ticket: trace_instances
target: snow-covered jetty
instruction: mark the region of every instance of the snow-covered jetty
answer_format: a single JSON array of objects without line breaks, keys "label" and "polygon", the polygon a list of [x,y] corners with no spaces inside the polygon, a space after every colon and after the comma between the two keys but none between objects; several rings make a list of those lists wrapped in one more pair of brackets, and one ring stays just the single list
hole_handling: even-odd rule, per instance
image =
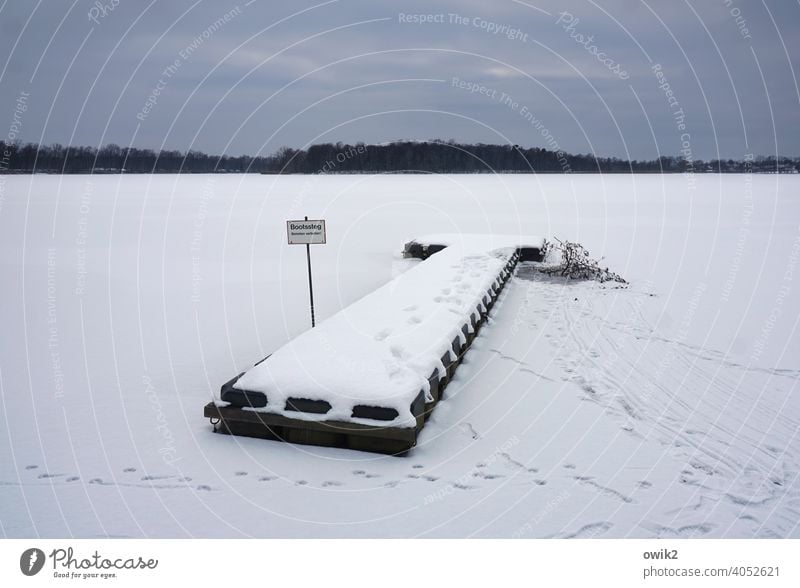
[{"label": "snow-covered jetty", "polygon": [[403,254],[425,260],[291,341],[247,371],[223,385],[219,400],[206,405],[205,412],[218,431],[297,442],[393,453],[405,452],[415,445],[418,434],[485,319],[519,259],[539,260],[543,239],[536,237],[457,235],[431,235],[406,243]]}]

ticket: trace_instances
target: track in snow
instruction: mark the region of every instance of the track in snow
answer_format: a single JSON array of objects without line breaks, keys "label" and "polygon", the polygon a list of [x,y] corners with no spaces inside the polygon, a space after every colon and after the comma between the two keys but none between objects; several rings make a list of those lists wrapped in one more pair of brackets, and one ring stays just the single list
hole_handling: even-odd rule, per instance
[{"label": "track in snow", "polygon": [[[517,275],[526,282],[527,296],[540,300],[552,310],[546,317],[545,339],[557,349],[554,359],[566,380],[579,388],[585,400],[602,407],[628,435],[648,441],[657,441],[664,449],[664,455],[682,462],[680,483],[693,489],[691,502],[668,511],[677,521],[685,514],[701,521],[690,528],[651,525],[656,534],[678,534],[715,529],[715,535],[725,536],[732,524],[715,526],[723,503],[740,510],[740,518],[751,523],[757,536],[797,536],[800,519],[800,492],[798,486],[800,435],[800,400],[796,391],[800,372],[747,365],[728,358],[724,352],[693,345],[683,340],[681,323],[673,336],[666,336],[647,320],[644,310],[654,299],[647,291],[606,289],[591,283],[567,283],[544,277],[529,266],[522,266]],[[691,320],[691,303],[682,322]],[[531,328],[540,326],[534,319],[528,321]]]}]

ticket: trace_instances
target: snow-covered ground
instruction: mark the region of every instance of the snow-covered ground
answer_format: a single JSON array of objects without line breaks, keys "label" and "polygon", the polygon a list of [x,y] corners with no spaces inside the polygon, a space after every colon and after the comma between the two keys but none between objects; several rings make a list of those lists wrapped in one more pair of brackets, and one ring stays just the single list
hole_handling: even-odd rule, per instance
[{"label": "snow-covered ground", "polygon": [[[0,260],[4,275],[0,298],[0,533],[6,536],[261,537],[618,537],[623,536],[800,537],[800,339],[796,332],[800,317],[800,179],[788,176],[452,176],[72,176],[0,177]],[[428,233],[538,234],[578,240],[631,282],[628,289],[552,280],[523,264],[509,283],[410,455],[404,458],[214,435],[201,410],[219,386],[309,327],[304,247],[287,246],[284,220],[306,216],[328,220],[328,244],[312,247],[317,319],[328,317],[415,264],[398,256],[403,241]]]}]

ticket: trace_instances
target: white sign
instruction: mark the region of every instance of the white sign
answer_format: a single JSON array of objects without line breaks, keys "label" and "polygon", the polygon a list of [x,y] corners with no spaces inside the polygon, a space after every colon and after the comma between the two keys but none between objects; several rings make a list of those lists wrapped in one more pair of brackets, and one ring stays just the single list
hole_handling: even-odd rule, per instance
[{"label": "white sign", "polygon": [[325,220],[288,220],[287,223],[288,244],[326,244],[326,229]]}]

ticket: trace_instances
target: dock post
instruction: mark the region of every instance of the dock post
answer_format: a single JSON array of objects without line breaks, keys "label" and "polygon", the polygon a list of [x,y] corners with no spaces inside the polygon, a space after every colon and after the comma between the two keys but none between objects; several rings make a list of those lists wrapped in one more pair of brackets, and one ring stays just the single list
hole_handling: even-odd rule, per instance
[{"label": "dock post", "polygon": [[[312,328],[316,327],[315,326],[315,315],[314,306],[313,291],[312,274],[310,252],[310,244],[306,243],[307,254],[308,276],[309,286],[310,304],[311,320]],[[308,216],[305,216],[305,220],[308,221]]]}]

